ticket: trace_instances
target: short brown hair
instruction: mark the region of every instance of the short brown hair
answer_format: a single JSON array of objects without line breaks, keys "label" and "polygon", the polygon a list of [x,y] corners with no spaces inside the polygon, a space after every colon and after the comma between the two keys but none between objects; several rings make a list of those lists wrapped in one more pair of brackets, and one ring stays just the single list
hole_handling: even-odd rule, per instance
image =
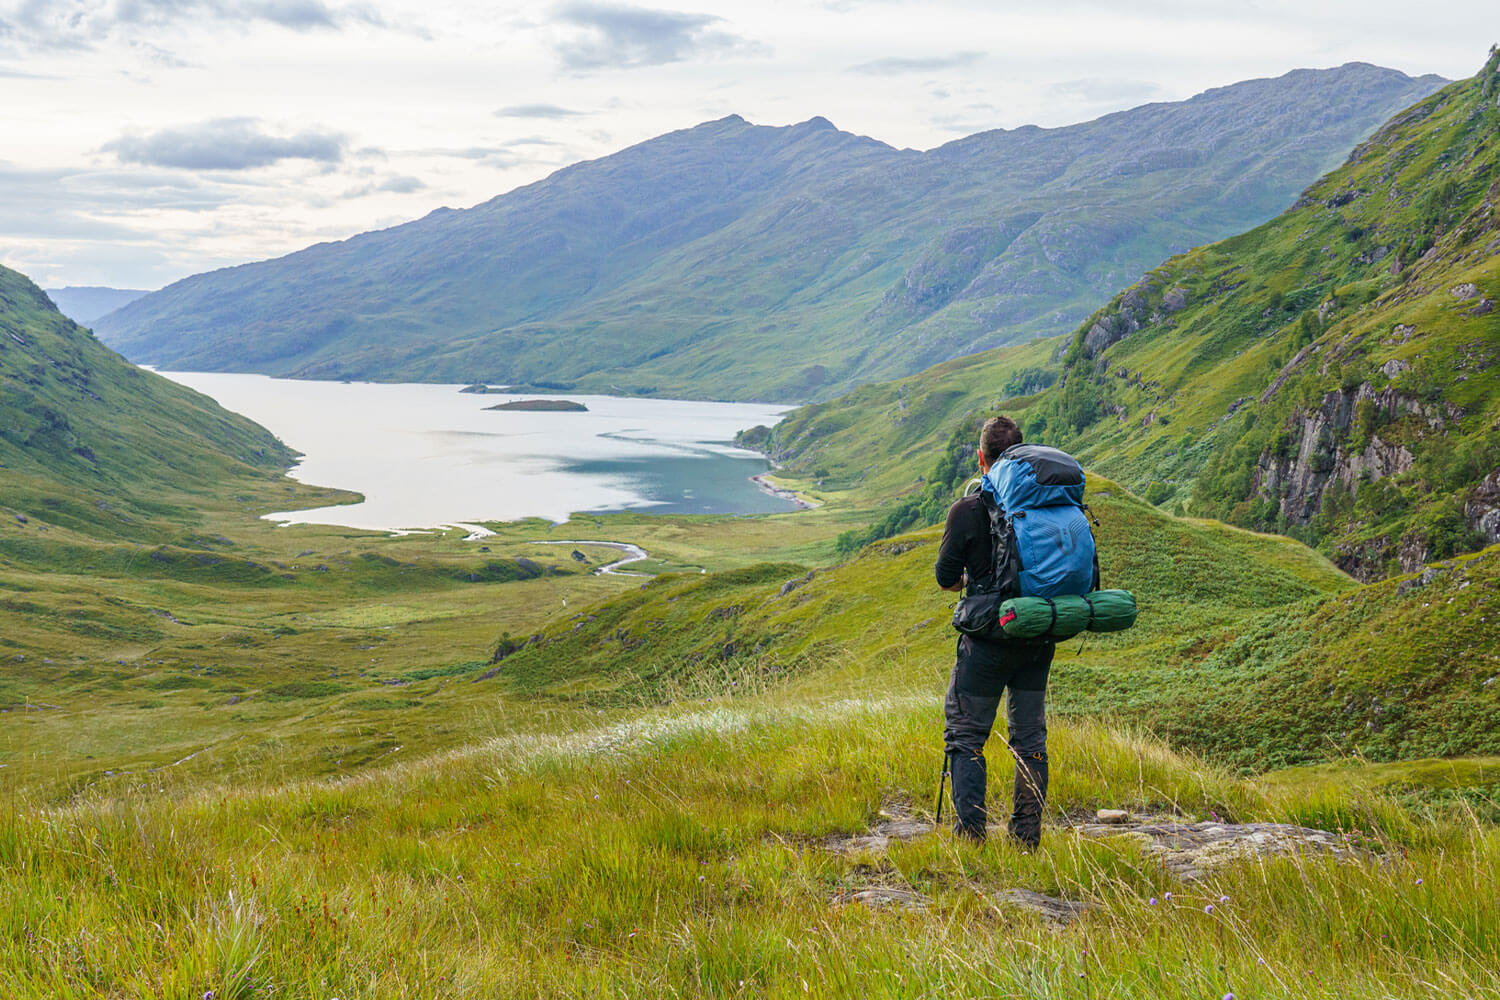
[{"label": "short brown hair", "polygon": [[983,425],[980,435],[980,447],[988,463],[993,463],[1009,448],[1022,442],[1023,438],[1020,428],[1011,418],[1004,416],[998,416],[988,419]]}]

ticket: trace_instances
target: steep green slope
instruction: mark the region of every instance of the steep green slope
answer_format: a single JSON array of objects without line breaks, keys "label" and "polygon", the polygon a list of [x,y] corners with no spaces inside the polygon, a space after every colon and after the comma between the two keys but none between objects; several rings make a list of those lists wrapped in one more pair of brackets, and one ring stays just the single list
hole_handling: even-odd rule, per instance
[{"label": "steep green slope", "polygon": [[862,380],[901,375],[984,347],[1070,329],[1118,288],[1173,250],[1236,232],[1271,215],[1390,113],[1431,92],[1440,82],[1361,64],[1221,87],[1180,103],[1151,105],[1068,128],[985,132],[921,154],[843,133],[821,118],[788,128],[755,127],[736,116],[670,134],[558,174],[465,211],[440,210],[419,221],[267,261],[188,278],[99,320],[100,335],[133,358],[170,367],[255,371],[306,377],[483,381],[720,398],[825,398]]},{"label": "steep green slope", "polygon": [[[1500,752],[1500,691],[1491,680],[1500,669],[1500,547],[1411,577],[1361,588],[1303,546],[1289,540],[1249,533],[1219,524],[1171,518],[1105,481],[1090,478],[1090,503],[1098,518],[1105,584],[1133,589],[1141,605],[1140,625],[1129,632],[1060,644],[1051,684],[1058,713],[1113,717],[1145,725],[1185,747],[1255,771],[1355,754],[1378,760]],[[845,564],[804,575],[800,567],[771,564],[705,577],[666,577],[528,640],[502,643],[498,682],[514,694],[588,706],[628,705],[795,683],[818,692],[854,696],[898,682],[928,689],[940,688],[952,664],[951,595],[938,591],[931,575],[939,532],[928,530],[873,545]]]},{"label": "steep green slope", "polygon": [[1245,234],[1171,258],[1080,326],[1073,337],[966,358],[891,385],[867,387],[831,403],[795,410],[776,428],[743,439],[767,449],[793,473],[881,495],[906,487],[888,529],[932,521],[935,498],[951,496],[952,481],[932,471],[935,458],[969,446],[981,417],[1001,409],[1021,417],[1029,437],[1073,449],[1091,466],[1160,504],[1254,528],[1289,533],[1318,546],[1348,571],[1367,581],[1500,540],[1500,314],[1493,301],[1500,298],[1500,159],[1497,56],[1475,78],[1452,85],[1394,119],[1277,219]]},{"label": "steep green slope", "polygon": [[1069,349],[1059,387],[1029,422],[1074,444],[1101,470],[1166,503],[1181,498],[1191,509],[1249,527],[1289,532],[1321,546],[1347,569],[1368,580],[1500,539],[1500,280],[1500,55],[1493,54],[1477,77],[1452,85],[1393,120],[1279,218],[1244,235],[1170,260],[1080,329]]},{"label": "steep green slope", "polygon": [[43,292],[19,273],[0,267],[0,506],[9,521],[39,530],[50,524],[77,528],[97,537],[153,538],[160,517],[178,523],[197,520],[192,508],[208,497],[225,498],[236,488],[256,489],[291,463],[295,454],[263,428],[218,406],[209,398],[130,364],[58,312]]}]

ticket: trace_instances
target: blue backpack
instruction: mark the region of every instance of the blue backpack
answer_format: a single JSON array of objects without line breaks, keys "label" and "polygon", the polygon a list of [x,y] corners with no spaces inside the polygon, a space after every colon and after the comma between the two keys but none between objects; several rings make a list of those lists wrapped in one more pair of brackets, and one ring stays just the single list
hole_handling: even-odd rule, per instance
[{"label": "blue backpack", "polygon": [[[1059,449],[1022,443],[1007,450],[983,478],[980,486],[990,504],[992,532],[998,534],[1007,521],[1014,538],[1013,552],[1019,557],[1019,567],[1014,567],[1021,597],[1044,597],[1088,594],[1097,584],[1096,547],[1083,502],[1084,473],[1076,459]],[[995,538],[997,558],[1001,555],[1004,535]]]}]

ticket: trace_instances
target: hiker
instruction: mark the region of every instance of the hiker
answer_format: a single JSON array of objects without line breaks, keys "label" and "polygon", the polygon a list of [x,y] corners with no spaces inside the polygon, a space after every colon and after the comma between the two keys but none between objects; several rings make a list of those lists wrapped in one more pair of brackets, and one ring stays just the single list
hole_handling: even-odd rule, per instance
[{"label": "hiker", "polygon": [[[980,638],[963,634],[958,637],[955,666],[945,700],[945,750],[956,817],[954,833],[982,843],[987,833],[985,744],[993,727],[1001,698],[1005,697],[1009,750],[1016,763],[1008,836],[1029,850],[1038,847],[1048,781],[1044,701],[1055,641],[1051,639]],[[1008,416],[991,417],[982,427],[977,455],[981,478],[949,511],[935,567],[936,583],[945,591],[987,592],[998,588],[1003,597],[1021,597],[1021,563],[1014,534],[999,515],[991,470],[1001,460],[1030,462],[1035,483],[1076,480],[1077,494],[1082,496],[1082,471],[1071,457],[1054,449],[1022,444],[1022,430]],[[1081,592],[1098,588],[1098,571],[1091,535],[1066,557],[1084,560],[1082,574],[1074,567],[1072,589]],[[1004,550],[996,554],[994,537],[998,534]]]}]

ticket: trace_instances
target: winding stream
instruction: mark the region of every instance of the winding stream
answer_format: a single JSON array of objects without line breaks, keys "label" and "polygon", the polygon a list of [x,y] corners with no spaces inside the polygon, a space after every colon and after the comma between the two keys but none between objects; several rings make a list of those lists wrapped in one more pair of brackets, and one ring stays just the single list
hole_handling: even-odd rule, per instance
[{"label": "winding stream", "polygon": [[559,545],[588,545],[609,547],[626,554],[624,558],[596,568],[591,572],[600,575],[617,575],[641,577],[649,577],[653,574],[635,572],[621,571],[619,567],[645,560],[650,557],[646,550],[631,543],[595,540],[546,540],[536,544]]}]

